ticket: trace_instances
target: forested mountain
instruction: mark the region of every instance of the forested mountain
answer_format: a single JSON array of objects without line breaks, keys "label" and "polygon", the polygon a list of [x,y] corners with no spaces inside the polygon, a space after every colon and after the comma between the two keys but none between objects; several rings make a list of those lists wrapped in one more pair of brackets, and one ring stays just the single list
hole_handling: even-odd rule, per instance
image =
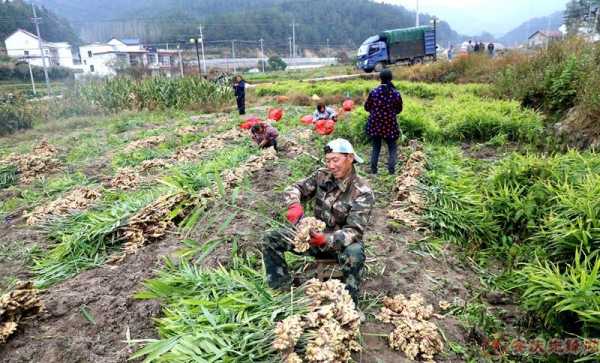
[{"label": "forested mountain", "polygon": [[[33,12],[30,4],[20,0],[16,0],[8,2],[0,2],[0,42],[3,42],[5,38],[19,28],[27,30],[35,34],[35,27],[31,20],[33,16]],[[36,11],[38,16],[42,18],[40,29],[43,39],[50,41],[66,41],[72,43],[77,43],[79,38],[66,19],[61,18],[51,11],[44,7],[37,7]]]},{"label": "forested mountain", "polygon": [[[202,24],[206,41],[235,39],[253,41],[263,38],[267,46],[286,48],[288,39],[292,34],[292,22],[297,23],[296,36],[299,47],[325,46],[327,38],[333,46],[357,46],[367,37],[386,29],[413,26],[415,14],[402,7],[377,3],[367,0],[299,0],[152,0],[140,2],[117,0],[41,0],[50,8],[71,20],[83,39],[87,41],[104,41],[113,36],[125,36],[138,37],[147,42],[165,42],[182,41],[198,33],[198,26]],[[439,42],[444,45],[448,40],[459,41],[461,37],[442,21],[439,25]],[[421,15],[421,23],[428,23],[430,19],[428,15]]]},{"label": "forested mountain", "polygon": [[537,30],[551,30],[556,31],[564,22],[564,11],[559,11],[545,17],[534,18],[527,21],[517,27],[500,38],[499,41],[508,46],[519,44],[526,42],[529,36]]}]

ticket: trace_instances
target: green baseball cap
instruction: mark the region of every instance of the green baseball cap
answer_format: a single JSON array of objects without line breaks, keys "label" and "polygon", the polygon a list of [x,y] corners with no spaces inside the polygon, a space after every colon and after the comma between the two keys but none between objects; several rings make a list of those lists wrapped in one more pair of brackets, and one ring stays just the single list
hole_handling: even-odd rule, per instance
[{"label": "green baseball cap", "polygon": [[329,152],[349,154],[353,154],[355,161],[359,163],[364,163],[363,159],[356,154],[351,143],[345,139],[340,138],[330,141],[327,145],[327,149],[328,147]]}]

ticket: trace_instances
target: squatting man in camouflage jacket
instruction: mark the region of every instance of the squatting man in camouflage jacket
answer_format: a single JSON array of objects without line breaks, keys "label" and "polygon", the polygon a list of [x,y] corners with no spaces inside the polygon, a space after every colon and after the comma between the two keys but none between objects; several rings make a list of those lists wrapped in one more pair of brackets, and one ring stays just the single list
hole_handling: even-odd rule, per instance
[{"label": "squatting man in camouflage jacket", "polygon": [[[314,213],[316,218],[326,223],[325,233],[311,232],[310,249],[305,253],[318,258],[337,259],[340,266],[347,288],[355,302],[357,302],[362,271],[365,263],[365,254],[362,240],[363,234],[369,222],[374,201],[374,194],[365,180],[357,175],[353,163],[364,161],[355,154],[351,143],[344,139],[336,139],[327,144],[325,151],[326,168],[319,169],[309,177],[293,185],[285,190],[285,201],[288,207],[287,218],[290,223],[296,225],[305,214],[301,202],[315,198]],[[269,287],[283,289],[289,288],[291,280],[284,257],[284,251],[293,251],[292,241],[294,237],[294,229],[278,229],[267,233],[263,250],[263,256]]]}]

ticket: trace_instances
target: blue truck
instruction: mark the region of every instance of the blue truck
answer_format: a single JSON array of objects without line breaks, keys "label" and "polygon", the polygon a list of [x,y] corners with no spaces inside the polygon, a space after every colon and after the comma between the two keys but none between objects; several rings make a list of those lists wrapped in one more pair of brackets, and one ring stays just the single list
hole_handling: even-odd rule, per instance
[{"label": "blue truck", "polygon": [[428,59],[436,59],[436,32],[435,27],[429,26],[419,26],[410,28],[389,30],[381,32],[380,34],[369,37],[363,42],[358,51],[357,58],[357,67],[369,73],[374,70],[379,72],[386,66],[391,64],[402,63],[419,64]]}]

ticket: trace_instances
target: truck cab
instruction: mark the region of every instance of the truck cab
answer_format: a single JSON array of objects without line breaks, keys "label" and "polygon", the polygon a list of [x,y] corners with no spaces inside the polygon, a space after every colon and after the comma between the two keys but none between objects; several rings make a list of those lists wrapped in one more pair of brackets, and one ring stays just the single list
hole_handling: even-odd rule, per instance
[{"label": "truck cab", "polygon": [[389,62],[388,51],[386,43],[381,39],[379,35],[375,35],[370,37],[363,42],[358,51],[357,56],[357,67],[367,72],[371,72],[376,68],[380,68],[382,64],[386,64]]}]

